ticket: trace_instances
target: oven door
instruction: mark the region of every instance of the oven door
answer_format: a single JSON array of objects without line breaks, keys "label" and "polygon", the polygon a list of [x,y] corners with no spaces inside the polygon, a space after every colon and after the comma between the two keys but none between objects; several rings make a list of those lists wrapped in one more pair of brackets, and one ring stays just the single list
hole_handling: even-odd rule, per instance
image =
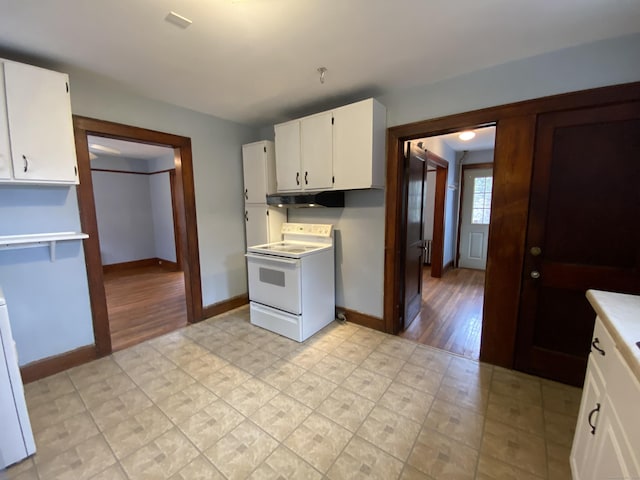
[{"label": "oven door", "polygon": [[247,253],[249,296],[250,300],[297,315],[301,314],[301,260],[268,255],[263,255],[251,253]]}]

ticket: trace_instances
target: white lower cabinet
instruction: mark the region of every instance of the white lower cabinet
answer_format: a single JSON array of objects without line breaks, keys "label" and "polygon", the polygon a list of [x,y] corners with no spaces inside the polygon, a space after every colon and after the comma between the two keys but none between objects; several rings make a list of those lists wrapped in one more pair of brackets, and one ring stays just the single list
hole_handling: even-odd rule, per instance
[{"label": "white lower cabinet", "polygon": [[601,319],[597,317],[590,357],[586,374],[579,414],[570,459],[573,480],[640,479],[640,469],[638,461],[640,453],[640,417],[637,410],[640,405],[640,383],[621,355],[612,337],[608,332]]},{"label": "white lower cabinet", "polygon": [[286,210],[277,208],[270,207],[265,204],[245,204],[246,247],[279,241],[281,238],[281,226],[286,220]]}]

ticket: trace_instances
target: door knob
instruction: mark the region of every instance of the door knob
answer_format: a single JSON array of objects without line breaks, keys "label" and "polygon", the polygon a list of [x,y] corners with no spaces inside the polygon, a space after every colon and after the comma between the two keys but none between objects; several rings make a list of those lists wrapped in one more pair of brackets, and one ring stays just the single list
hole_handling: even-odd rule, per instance
[{"label": "door knob", "polygon": [[532,256],[539,256],[542,252],[541,248],[537,246],[533,246],[535,247],[531,247],[530,252]]},{"label": "door knob", "polygon": [[530,273],[531,278],[536,279],[540,278],[540,272],[535,270]]}]

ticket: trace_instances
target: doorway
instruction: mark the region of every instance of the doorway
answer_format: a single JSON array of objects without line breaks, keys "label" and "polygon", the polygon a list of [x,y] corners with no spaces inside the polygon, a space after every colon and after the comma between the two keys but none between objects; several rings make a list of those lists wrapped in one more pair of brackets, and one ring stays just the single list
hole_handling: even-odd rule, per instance
[{"label": "doorway", "polygon": [[184,283],[176,225],[176,200],[174,153],[173,148],[105,137],[89,135],[88,138],[94,199],[98,228],[112,347],[116,351],[187,325]]},{"label": "doorway", "polygon": [[130,141],[170,148],[173,152],[173,206],[175,231],[176,264],[182,267],[182,280],[186,322],[191,323],[202,319],[202,303],[195,207],[195,201],[190,138],[83,117],[74,116],[74,131],[80,183],[77,190],[82,229],[90,235],[84,245],[89,283],[89,290],[93,321],[96,349],[99,356],[108,355],[113,349],[102,259],[103,255],[100,242],[90,158],[89,137]]},{"label": "doorway", "polygon": [[[476,139],[459,140],[459,133],[429,137],[408,142],[410,156],[406,159],[405,176],[408,190],[415,194],[405,194],[407,205],[406,256],[404,263],[404,319],[400,336],[473,359],[479,358],[487,244],[492,192],[492,166],[495,137],[495,126],[475,130],[470,134]],[[417,214],[409,215],[411,211],[422,212],[423,225],[416,227],[409,223],[410,218],[418,218]],[[417,175],[420,157],[425,160],[426,180],[421,183],[421,176]],[[415,246],[424,245],[424,261],[416,264],[417,253]],[[460,231],[472,242],[461,242],[465,251],[460,251]],[[473,264],[463,263],[470,256],[480,258]],[[423,237],[417,237],[420,230],[424,232]],[[424,188],[419,192],[418,184]]]}]

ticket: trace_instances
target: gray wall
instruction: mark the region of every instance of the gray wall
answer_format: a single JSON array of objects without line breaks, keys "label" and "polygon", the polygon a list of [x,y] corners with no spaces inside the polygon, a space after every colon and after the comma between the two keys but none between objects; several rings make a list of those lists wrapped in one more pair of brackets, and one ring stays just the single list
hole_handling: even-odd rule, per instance
[{"label": "gray wall", "polygon": [[[640,80],[640,34],[561,50],[463,75],[438,83],[397,91],[377,98],[387,109],[387,127],[524,100],[573,91]],[[336,283],[337,304],[379,317],[383,315],[382,305],[384,270],[384,193],[377,191],[348,193],[346,207],[335,212],[318,210],[303,212],[290,209],[290,221],[328,221],[339,226],[342,245],[337,266],[344,281]],[[445,242],[445,263],[454,256],[455,235],[451,230]],[[458,191],[447,190],[448,208],[457,209]],[[458,168],[450,168],[448,184],[458,183]],[[273,138],[272,126],[264,126],[259,133],[265,138]],[[350,241],[348,237],[363,239],[365,246]],[[357,207],[350,201],[351,197],[357,198]]]},{"label": "gray wall", "polygon": [[[243,240],[241,145],[256,140],[272,131],[272,125],[259,130],[149,99],[127,91],[117,84],[82,71],[51,64],[42,66],[70,72],[72,111],[77,114],[191,137],[194,163],[197,217],[203,301],[207,305],[247,292]],[[494,67],[434,84],[390,93],[378,99],[388,108],[387,122],[389,126],[559,93],[640,80],[640,34],[576,47]],[[8,300],[21,364],[67,351],[93,342],[84,255],[79,241],[59,245],[57,262],[51,264],[46,249],[0,251],[0,281]],[[382,317],[384,238],[384,191],[349,192],[345,209],[298,212],[292,217],[314,221],[330,220],[338,225],[342,250],[341,259],[354,258],[355,262],[339,266],[342,291],[337,293],[338,304],[363,312]],[[75,187],[4,187],[0,188],[0,234],[12,234],[80,230]]]},{"label": "gray wall", "polygon": [[92,177],[102,261],[102,265],[108,265],[152,258],[156,257],[155,239],[149,176],[145,175],[96,171],[92,171]]},{"label": "gray wall", "polygon": [[[53,68],[70,73],[72,110],[74,114],[132,125],[190,137],[192,142],[203,300],[206,306],[247,292],[244,254],[244,223],[241,196],[242,188],[241,145],[258,139],[256,129],[146,98],[124,90],[121,86],[89,73],[52,64],[40,64],[46,68]],[[62,242],[58,248],[58,261],[50,263],[48,251],[43,248],[0,251],[0,282],[7,298],[21,365],[94,343],[86,270],[81,242]],[[2,187],[0,193],[0,234],[14,234],[80,230],[78,207],[75,187]]]}]

